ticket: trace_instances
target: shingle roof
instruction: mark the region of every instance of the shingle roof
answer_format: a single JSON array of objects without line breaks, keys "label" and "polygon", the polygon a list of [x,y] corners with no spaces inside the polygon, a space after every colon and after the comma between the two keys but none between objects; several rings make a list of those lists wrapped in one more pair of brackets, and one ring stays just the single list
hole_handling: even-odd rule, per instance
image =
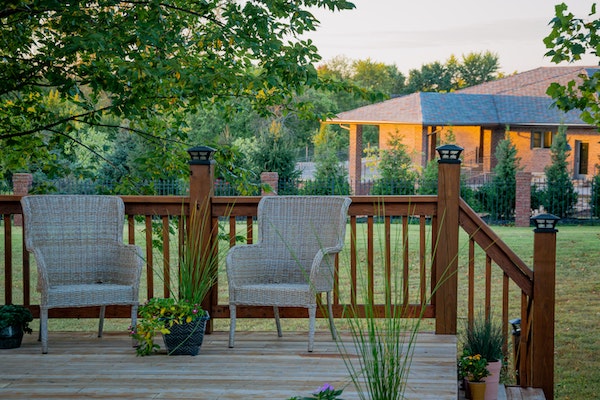
[{"label": "shingle roof", "polygon": [[546,90],[553,81],[564,85],[568,82],[574,79],[581,80],[577,77],[581,74],[590,74],[599,68],[597,67],[569,66],[571,67],[543,67],[513,75],[504,78],[470,87],[456,91],[456,93],[473,94],[494,94],[505,95],[546,97]]},{"label": "shingle roof", "polygon": [[552,106],[552,100],[544,93],[551,82],[565,83],[583,73],[591,74],[599,68],[589,67],[544,67],[498,80],[482,84],[451,93],[416,93],[340,113],[328,122],[369,124],[396,123],[432,125],[502,125],[509,124],[532,125],[557,125],[563,123],[569,125],[588,125],[579,118],[579,111],[572,111],[566,114]]},{"label": "shingle roof", "polygon": [[418,124],[422,123],[422,118],[420,100],[420,93],[414,93],[412,94],[392,99],[382,102],[365,106],[340,113],[333,121],[341,120],[345,122],[357,121],[356,122],[396,123],[400,122],[413,124]]}]

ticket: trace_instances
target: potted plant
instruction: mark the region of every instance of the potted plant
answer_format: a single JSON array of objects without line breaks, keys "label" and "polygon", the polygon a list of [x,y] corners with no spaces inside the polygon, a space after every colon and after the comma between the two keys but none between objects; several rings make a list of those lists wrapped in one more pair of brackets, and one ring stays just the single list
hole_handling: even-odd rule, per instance
[{"label": "potted plant", "polygon": [[464,344],[463,348],[469,355],[478,354],[488,362],[487,368],[490,373],[486,380],[486,398],[496,399],[497,397],[500,373],[504,356],[502,349],[504,341],[501,324],[497,323],[490,317],[479,317],[474,319],[471,325],[466,328]]},{"label": "potted plant", "polygon": [[2,305],[0,308],[0,349],[19,348],[21,344],[24,332],[28,333],[32,333],[29,323],[34,319],[28,308],[20,305]]},{"label": "potted plant", "polygon": [[203,301],[217,280],[218,270],[218,257],[216,253],[216,244],[204,242],[205,232],[210,231],[210,218],[205,218],[207,207],[191,207],[191,214],[188,222],[183,216],[184,241],[180,249],[179,264],[179,290],[178,294],[171,293],[171,298],[152,298],[138,308],[140,319],[135,328],[131,330],[132,337],[138,341],[136,349],[136,354],[142,356],[151,354],[160,347],[154,340],[157,331],[162,334],[169,355],[197,355],[203,339],[206,323],[209,318],[208,312],[201,307]]},{"label": "potted plant", "polygon": [[488,363],[486,359],[479,354],[472,355],[465,349],[458,363],[460,374],[467,380],[468,390],[465,386],[465,392],[468,391],[472,400],[484,400],[486,389],[486,383],[483,379],[490,375],[487,365]]}]

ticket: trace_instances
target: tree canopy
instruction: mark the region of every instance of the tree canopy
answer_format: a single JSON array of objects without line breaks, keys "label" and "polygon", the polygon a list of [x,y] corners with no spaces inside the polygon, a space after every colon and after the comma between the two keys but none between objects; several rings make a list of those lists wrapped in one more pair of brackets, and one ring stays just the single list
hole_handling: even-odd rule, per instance
[{"label": "tree canopy", "polygon": [[343,0],[259,1],[209,0],[198,1],[180,0],[98,0],[94,2],[49,0],[20,0],[3,3],[0,8],[0,139],[2,146],[43,159],[46,164],[52,159],[66,154],[65,142],[75,143],[101,153],[102,144],[87,141],[89,130],[99,127],[105,131],[109,140],[120,131],[135,133],[161,146],[184,139],[186,133],[181,116],[183,112],[214,104],[235,107],[235,99],[245,99],[254,110],[267,114],[271,106],[309,112],[310,104],[292,101],[292,96],[309,88],[341,89],[334,80],[320,78],[314,65],[321,58],[311,40],[302,38],[305,33],[315,30],[318,22],[310,12],[310,7],[325,8],[334,11],[354,8],[353,3]]},{"label": "tree canopy", "polygon": [[[600,56],[600,20],[597,16],[596,3],[591,4],[590,12],[587,19],[578,18],[572,13],[568,11],[568,6],[564,3],[555,6],[555,17],[550,21],[551,31],[543,41],[549,50],[546,54],[555,63],[579,61],[585,53]],[[581,117],[585,122],[597,126],[600,130],[600,101],[598,97],[598,88],[600,84],[600,70],[596,70],[592,75],[582,74],[580,83],[573,80],[564,85],[557,83],[552,83],[546,92],[554,99],[556,105],[561,109],[567,111],[577,109],[582,111]]]}]

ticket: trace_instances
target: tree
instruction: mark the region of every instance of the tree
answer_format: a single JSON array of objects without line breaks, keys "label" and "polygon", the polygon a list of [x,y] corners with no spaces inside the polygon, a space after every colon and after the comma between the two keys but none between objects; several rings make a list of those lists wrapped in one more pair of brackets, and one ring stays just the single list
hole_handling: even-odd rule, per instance
[{"label": "tree", "polygon": [[592,208],[592,216],[600,219],[600,170],[593,178],[592,181],[592,194],[590,203]]},{"label": "tree", "polygon": [[[594,17],[596,13],[596,3],[592,3],[588,21],[577,17],[568,11],[568,6],[564,3],[555,6],[555,17],[549,22],[553,29],[544,40],[546,48],[550,49],[546,54],[554,63],[573,62],[581,59],[582,55],[589,53],[597,56],[600,55],[600,19]],[[596,70],[592,75],[581,74],[577,83],[574,79],[564,85],[557,83],[552,83],[546,93],[553,98],[557,107],[562,110],[567,111],[576,109],[581,111],[581,118],[586,122],[600,128],[600,101],[598,97],[598,87],[600,80],[600,70]]]},{"label": "tree", "polygon": [[251,156],[253,169],[259,173],[264,172],[277,172],[279,176],[280,187],[279,194],[296,194],[296,184],[301,172],[295,169],[295,153],[294,149],[290,144],[290,140],[280,122],[273,120],[268,129],[261,133],[257,139],[256,147]]},{"label": "tree", "polygon": [[487,51],[482,53],[471,53],[462,56],[461,62],[453,55],[447,59],[445,63],[437,62],[422,65],[420,69],[413,69],[409,71],[409,75],[405,89],[405,93],[424,92],[447,92],[493,80],[498,79],[499,60],[496,54]]},{"label": "tree", "polygon": [[497,79],[497,74],[499,67],[499,58],[497,54],[487,51],[483,53],[471,53],[462,56],[462,64],[457,65],[458,74],[460,82],[459,87],[468,87],[491,81]]},{"label": "tree", "polygon": [[547,212],[562,218],[571,214],[576,203],[578,196],[574,189],[572,181],[569,175],[567,159],[569,152],[567,149],[566,127],[561,126],[554,138],[551,149],[551,157],[552,163],[545,168],[546,182],[546,188],[544,192],[542,202]]},{"label": "tree", "polygon": [[366,89],[373,90],[377,90],[382,92],[387,96],[399,93],[403,88],[405,78],[395,65],[387,65],[381,62],[374,62],[369,58],[365,60],[358,60],[353,63],[353,71],[352,80],[358,85]]},{"label": "tree", "polygon": [[499,142],[495,152],[497,163],[494,169],[494,175],[491,182],[481,187],[476,196],[484,209],[489,212],[491,217],[494,219],[511,220],[514,216],[516,193],[516,174],[520,167],[520,158],[518,157],[516,148],[508,136]]},{"label": "tree", "polygon": [[406,86],[407,93],[424,92],[446,92],[453,89],[453,74],[445,65],[439,62],[433,62],[435,63],[425,64],[419,69],[410,69],[408,79]]},{"label": "tree", "polygon": [[[333,11],[355,8],[353,4],[344,0],[304,0],[292,2],[247,2],[215,0],[200,1],[172,0],[165,2],[148,0],[138,1],[99,0],[95,2],[44,0],[3,2],[0,8],[0,141],[1,147],[37,157],[39,147],[55,153],[62,151],[68,143],[85,144],[85,127],[116,128],[140,135],[150,141],[187,142],[184,113],[213,103],[231,107],[230,99],[246,99],[254,110],[268,115],[273,105],[303,113],[310,112],[310,104],[292,102],[292,96],[312,87],[336,91],[344,88],[342,83],[319,77],[313,63],[320,60],[316,46],[300,36],[316,29],[316,20],[307,7],[327,8]],[[174,116],[162,130],[153,130],[149,120],[156,121],[167,115]],[[42,156],[37,159],[51,169],[54,158]],[[185,158],[183,143],[171,157]],[[172,154],[168,152],[154,152],[155,160]],[[108,132],[107,140],[113,140],[116,129]],[[91,147],[99,154],[103,147]]]},{"label": "tree", "polygon": [[350,188],[347,169],[341,164],[337,155],[338,145],[339,141],[328,126],[324,126],[314,137],[315,149],[316,168],[314,180],[306,182],[300,193],[310,195],[350,195]]},{"label": "tree", "polygon": [[380,158],[378,166],[380,178],[375,181],[370,194],[377,195],[411,195],[415,193],[415,186],[417,178],[417,174],[412,167],[412,160],[407,151],[406,145],[402,143],[401,137],[396,136],[391,139],[389,143],[390,147],[387,149],[380,150]]}]

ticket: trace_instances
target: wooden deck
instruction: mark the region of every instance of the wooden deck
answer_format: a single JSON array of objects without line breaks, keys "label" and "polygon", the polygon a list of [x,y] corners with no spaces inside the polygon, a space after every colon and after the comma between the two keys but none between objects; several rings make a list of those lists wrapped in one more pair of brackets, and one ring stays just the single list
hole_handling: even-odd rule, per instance
[{"label": "wooden deck", "polygon": [[[216,332],[207,336],[197,357],[156,355],[136,358],[129,336],[121,333],[106,333],[100,340],[92,333],[49,332],[49,353],[43,356],[36,334],[26,335],[20,349],[0,350],[0,399],[99,398],[124,399],[259,399],[284,400],[292,396],[307,396],[326,382],[338,388],[348,385],[344,390],[343,399],[350,400],[359,398],[356,391],[348,382],[347,371],[329,334],[325,332],[317,332],[314,353],[306,352],[307,334],[284,332],[284,338],[278,338],[275,332],[237,332],[235,349],[228,349],[226,332]],[[419,336],[406,392],[407,399],[457,399],[456,371],[456,336],[424,333]]]}]

